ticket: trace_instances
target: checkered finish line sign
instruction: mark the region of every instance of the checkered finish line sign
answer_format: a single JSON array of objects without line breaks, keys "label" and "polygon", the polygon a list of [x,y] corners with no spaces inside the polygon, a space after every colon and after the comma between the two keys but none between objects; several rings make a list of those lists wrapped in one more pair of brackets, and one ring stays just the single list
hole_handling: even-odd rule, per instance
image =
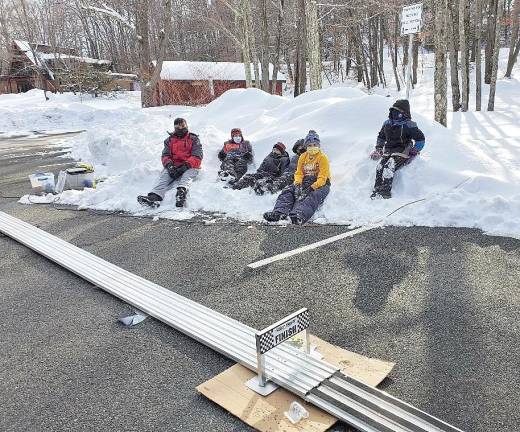
[{"label": "checkered finish line sign", "polygon": [[301,332],[309,327],[310,317],[308,310],[304,308],[297,311],[263,330],[256,333],[256,339],[257,351],[262,355],[291,337]]}]

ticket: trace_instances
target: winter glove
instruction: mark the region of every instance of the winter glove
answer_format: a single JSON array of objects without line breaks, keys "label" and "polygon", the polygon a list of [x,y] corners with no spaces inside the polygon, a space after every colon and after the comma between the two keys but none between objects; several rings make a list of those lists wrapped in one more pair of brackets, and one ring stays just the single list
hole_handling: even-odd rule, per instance
[{"label": "winter glove", "polygon": [[409,152],[409,155],[411,158],[420,155],[420,151],[415,147],[412,147]]},{"label": "winter glove", "polygon": [[264,190],[264,184],[260,183],[261,182],[256,182],[253,186],[253,188],[254,192],[258,195],[263,195],[265,191]]},{"label": "winter glove", "polygon": [[224,150],[221,150],[218,154],[218,159],[222,161],[226,158],[226,152],[225,154]]},{"label": "winter glove", "polygon": [[381,158],[382,156],[382,154],[380,150],[377,149],[370,153],[370,158],[373,160],[377,160]]},{"label": "winter glove", "polygon": [[295,193],[294,191],[296,201],[300,201],[306,198],[309,193],[311,192],[311,188],[309,187],[304,188],[301,184],[295,186]]},{"label": "winter glove", "polygon": [[168,173],[172,179],[175,179],[176,172],[176,168],[174,166],[173,162],[168,162],[165,168],[168,172]]},{"label": "winter glove", "polygon": [[175,168],[174,167],[174,171],[173,176],[170,172],[171,179],[176,180],[180,178],[189,168],[189,166],[185,163],[181,165]]},{"label": "winter glove", "polygon": [[251,152],[247,152],[243,155],[244,159],[248,162],[251,162],[253,159],[253,154]]},{"label": "winter glove", "polygon": [[312,191],[312,188],[310,187],[306,187],[308,188],[302,188],[302,189],[299,201],[300,200],[304,200]]}]

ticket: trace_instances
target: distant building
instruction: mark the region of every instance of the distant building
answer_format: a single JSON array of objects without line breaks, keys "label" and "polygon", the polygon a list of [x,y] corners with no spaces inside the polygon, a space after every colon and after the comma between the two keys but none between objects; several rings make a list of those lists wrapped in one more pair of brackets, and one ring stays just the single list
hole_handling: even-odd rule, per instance
[{"label": "distant building", "polygon": [[[161,76],[156,88],[154,105],[197,105],[206,104],[217,98],[226,91],[231,89],[246,88],[245,68],[243,63],[225,62],[170,61],[164,61]],[[276,79],[276,94],[281,95],[283,86],[286,81],[285,77],[282,73],[278,73]],[[273,65],[270,65],[269,73],[270,86],[273,79]],[[251,66],[251,75],[255,86],[253,69]]]},{"label": "distant building", "polygon": [[85,79],[85,75],[97,73],[103,78],[101,81],[108,91],[114,88],[129,90],[134,90],[135,75],[114,73],[110,72],[112,61],[79,56],[73,48],[58,48],[43,44],[31,43],[24,41],[14,40],[10,50],[8,74],[0,76],[0,93],[16,93],[25,92],[35,88],[53,92],[70,90],[71,86]]}]

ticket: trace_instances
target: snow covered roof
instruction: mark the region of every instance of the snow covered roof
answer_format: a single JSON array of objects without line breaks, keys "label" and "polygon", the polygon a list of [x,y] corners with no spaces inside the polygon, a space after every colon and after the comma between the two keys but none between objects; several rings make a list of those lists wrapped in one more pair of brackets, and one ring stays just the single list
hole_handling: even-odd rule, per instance
[{"label": "snow covered roof", "polygon": [[[209,62],[187,61],[164,61],[161,73],[161,79],[168,80],[207,80],[211,79],[215,80],[236,81],[245,81],[245,70],[244,63],[228,62]],[[281,81],[285,81],[285,77],[283,73],[278,72],[277,76],[277,80]],[[273,70],[273,65],[269,64],[269,77],[272,78]],[[251,63],[251,74],[254,81],[254,71]]]},{"label": "snow covered roof", "polygon": [[32,50],[29,43],[26,41],[15,40],[14,42],[20,50],[20,51],[24,52],[31,62],[36,65],[40,65],[39,61],[35,58]]},{"label": "snow covered roof", "polygon": [[46,60],[72,59],[81,62],[91,64],[110,64],[113,63],[109,60],[96,59],[88,57],[84,57],[58,53],[38,53],[38,57],[41,59]]},{"label": "snow covered roof", "polygon": [[[42,67],[46,69],[52,79],[54,80],[53,73],[49,68],[46,61],[72,59],[80,62],[89,64],[108,65],[112,63],[111,61],[78,56],[58,52],[52,53],[47,53],[38,51],[38,45],[33,44],[31,45],[28,41],[14,40],[14,42],[20,51],[24,52],[24,53],[34,65]],[[49,48],[46,44],[41,46]]]}]

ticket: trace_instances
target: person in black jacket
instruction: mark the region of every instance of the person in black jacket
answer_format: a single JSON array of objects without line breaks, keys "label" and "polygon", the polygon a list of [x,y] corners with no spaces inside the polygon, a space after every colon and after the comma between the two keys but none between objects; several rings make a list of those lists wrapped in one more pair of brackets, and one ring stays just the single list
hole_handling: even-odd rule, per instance
[{"label": "person in black jacket", "polygon": [[286,151],[286,147],[283,143],[279,142],[274,145],[271,153],[265,157],[262,163],[255,173],[247,174],[237,181],[232,184],[232,189],[243,189],[247,187],[251,187],[255,188],[256,182],[262,182],[268,179],[274,179],[280,177],[289,164],[289,156]]},{"label": "person in black jacket", "polygon": [[380,161],[376,169],[376,175],[375,182],[371,198],[391,198],[391,190],[395,172],[420,153],[425,144],[425,137],[422,131],[418,128],[416,123],[411,120],[410,105],[408,100],[397,100],[389,110],[389,117],[384,123],[378,135],[376,146],[375,150],[370,154],[371,159]]},{"label": "person in black jacket", "polygon": [[292,150],[294,154],[291,158],[288,166],[279,178],[268,178],[256,182],[254,189],[257,194],[262,195],[267,191],[271,193],[276,193],[293,183],[295,173],[300,155],[306,151],[306,143],[314,137],[319,137],[315,130],[309,130],[307,136],[296,141],[293,146]]}]

